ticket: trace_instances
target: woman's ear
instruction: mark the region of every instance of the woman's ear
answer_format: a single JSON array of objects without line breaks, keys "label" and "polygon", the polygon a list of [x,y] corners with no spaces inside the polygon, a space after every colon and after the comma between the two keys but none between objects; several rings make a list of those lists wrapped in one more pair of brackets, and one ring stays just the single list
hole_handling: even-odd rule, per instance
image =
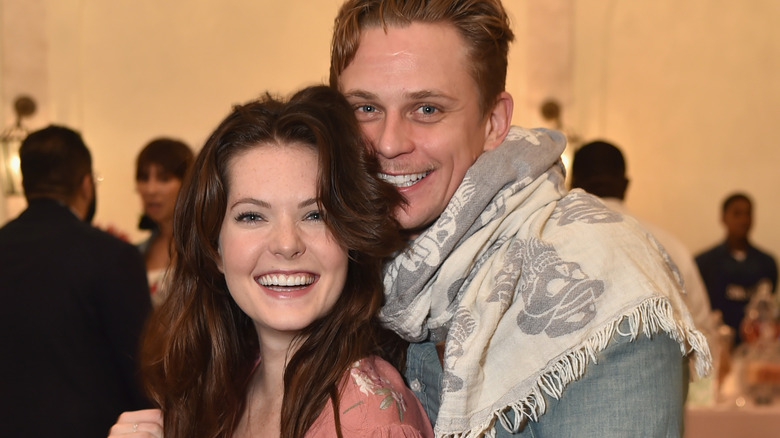
[{"label": "woman's ear", "polygon": [[218,246],[217,248],[219,257],[217,261],[217,267],[219,271],[223,274],[226,272],[224,272],[223,261],[223,256],[222,251],[221,244],[222,243],[218,242]]},{"label": "woman's ear", "polygon": [[500,93],[493,107],[487,116],[487,120],[485,126],[485,143],[482,151],[489,151],[501,144],[511,128],[511,122],[513,111],[513,97],[505,91]]}]

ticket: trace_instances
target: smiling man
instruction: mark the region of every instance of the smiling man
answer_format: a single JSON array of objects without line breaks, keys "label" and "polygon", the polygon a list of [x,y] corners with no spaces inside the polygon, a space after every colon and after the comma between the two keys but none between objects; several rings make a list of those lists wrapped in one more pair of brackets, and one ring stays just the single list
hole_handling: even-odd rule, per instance
[{"label": "smiling man", "polygon": [[[404,227],[414,229],[427,226],[439,216],[460,184],[469,167],[483,151],[497,146],[505,136],[512,107],[511,97],[505,92],[500,94],[492,112],[485,115],[479,105],[480,92],[470,74],[464,67],[468,61],[468,52],[453,26],[439,23],[427,24],[413,23],[404,28],[391,27],[385,32],[380,26],[363,30],[355,57],[340,76],[341,89],[355,106],[358,118],[378,153],[386,179],[395,184],[408,200],[408,204],[397,216]],[[450,52],[453,56],[436,56]]]},{"label": "smiling man", "polygon": [[383,175],[408,199],[395,215],[414,238],[409,249],[388,264],[385,277],[386,303],[383,312],[385,323],[409,341],[406,378],[426,409],[438,436],[478,435],[556,437],[680,436],[682,428],[682,409],[687,382],[685,358],[694,349],[699,371],[709,370],[709,350],[681,301],[678,273],[643,229],[581,191],[566,192],[560,155],[566,143],[562,133],[511,127],[513,99],[505,90],[508,45],[514,38],[505,12],[499,0],[348,0],[335,20],[330,82],[347,96],[381,164]]}]

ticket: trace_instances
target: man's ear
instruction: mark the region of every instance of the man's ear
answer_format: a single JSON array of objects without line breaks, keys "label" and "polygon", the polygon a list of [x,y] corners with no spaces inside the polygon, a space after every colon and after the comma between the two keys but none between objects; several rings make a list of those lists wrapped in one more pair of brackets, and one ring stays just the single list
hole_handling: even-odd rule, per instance
[{"label": "man's ear", "polygon": [[484,151],[492,150],[502,143],[511,128],[511,122],[513,111],[513,98],[508,92],[504,91],[499,94],[495,104],[487,116],[487,120],[485,126],[485,138]]},{"label": "man's ear", "polygon": [[89,173],[84,175],[80,184],[78,194],[81,198],[87,201],[87,203],[91,202],[91,198],[94,193],[94,183],[92,174]]}]

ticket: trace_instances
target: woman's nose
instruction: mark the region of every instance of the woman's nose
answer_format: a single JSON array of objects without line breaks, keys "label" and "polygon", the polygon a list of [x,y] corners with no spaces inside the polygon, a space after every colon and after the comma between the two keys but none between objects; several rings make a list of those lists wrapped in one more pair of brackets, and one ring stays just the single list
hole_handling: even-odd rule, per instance
[{"label": "woman's nose", "polygon": [[273,254],[281,256],[285,258],[295,258],[302,254],[305,250],[305,244],[296,225],[292,222],[288,223],[278,223],[274,228],[273,235],[270,246],[270,250]]}]

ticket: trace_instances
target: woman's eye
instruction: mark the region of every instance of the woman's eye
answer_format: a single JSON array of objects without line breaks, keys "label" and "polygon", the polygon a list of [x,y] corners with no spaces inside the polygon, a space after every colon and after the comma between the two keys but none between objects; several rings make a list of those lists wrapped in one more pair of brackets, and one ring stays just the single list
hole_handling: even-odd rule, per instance
[{"label": "woman's eye", "polygon": [[261,221],[263,220],[262,216],[256,213],[250,212],[245,212],[247,213],[242,213],[237,216],[236,219],[237,222],[256,222]]}]

